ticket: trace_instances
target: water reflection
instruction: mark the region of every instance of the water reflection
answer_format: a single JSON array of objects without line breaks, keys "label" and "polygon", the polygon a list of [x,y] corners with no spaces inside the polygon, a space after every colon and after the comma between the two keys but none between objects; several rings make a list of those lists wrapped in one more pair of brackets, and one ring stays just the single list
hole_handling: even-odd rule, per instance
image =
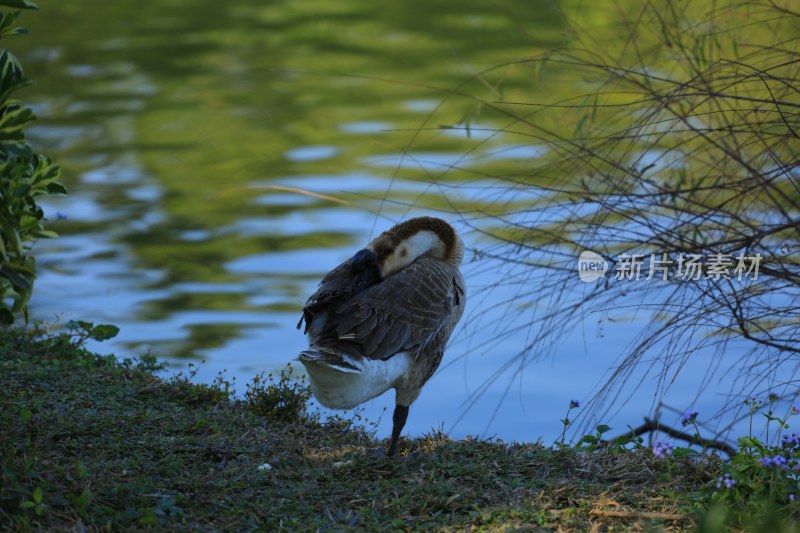
[{"label": "water reflection", "polygon": [[[491,176],[519,174],[525,162],[545,154],[535,140],[497,133],[508,119],[465,98],[451,98],[450,91],[528,101],[539,98],[529,65],[510,65],[464,84],[474,73],[567,42],[556,2],[544,0],[453,6],[434,2],[374,3],[367,0],[273,4],[239,0],[222,3],[205,0],[160,2],[158,9],[142,17],[141,2],[58,2],[24,18],[33,35],[13,43],[36,86],[25,94],[41,117],[30,133],[36,145],[63,163],[70,197],[47,201],[48,213],[63,238],[37,245],[41,275],[31,309],[35,317],[51,320],[58,316],[117,324],[122,331],[110,348],[121,356],[149,350],[173,360],[205,358],[197,378],[210,381],[224,367],[242,384],[258,371],[280,368],[306,345],[295,327],[300,307],[321,276],[397,219],[442,209],[473,213],[509,212],[513,224],[516,211],[546,201],[541,192],[509,189]],[[499,382],[455,429],[456,435],[496,432],[502,437],[528,440],[557,435],[561,407],[591,390],[624,342],[623,328],[610,325],[599,344],[593,330],[564,340],[557,359],[547,360],[510,383]],[[410,417],[409,431],[416,434],[441,424],[450,430],[469,398],[509,355],[520,350],[520,338],[495,338],[488,328],[484,337],[454,338],[445,368],[435,376],[415,407],[427,415]],[[516,296],[501,283],[490,299],[480,288],[499,284],[490,267],[467,265],[471,306],[488,306]],[[454,220],[472,248],[480,246],[481,237],[460,220]],[[366,406],[373,419],[393,400],[388,395]],[[641,405],[624,406],[621,419],[633,421],[643,414]],[[510,398],[499,417],[493,410],[503,397]],[[534,303],[522,300],[517,304],[523,313]],[[336,197],[339,203],[303,191]]]}]

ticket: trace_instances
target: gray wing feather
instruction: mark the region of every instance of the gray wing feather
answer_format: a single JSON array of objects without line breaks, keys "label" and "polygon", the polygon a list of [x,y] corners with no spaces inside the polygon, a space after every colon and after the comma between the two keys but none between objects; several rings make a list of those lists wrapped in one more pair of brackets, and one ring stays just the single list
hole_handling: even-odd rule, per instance
[{"label": "gray wing feather", "polygon": [[352,279],[351,266],[352,261],[349,259],[339,265],[329,272],[321,281],[317,290],[307,300],[305,307],[316,306],[330,302],[343,297],[350,297]]},{"label": "gray wing feather", "polygon": [[353,278],[351,271],[352,259],[348,259],[325,275],[317,289],[307,300],[303,308],[303,313],[296,327],[300,330],[305,320],[305,326],[304,333],[308,333],[314,315],[339,301],[343,301],[348,299],[352,296],[353,292],[352,282]]},{"label": "gray wing feather", "polygon": [[[465,299],[464,283],[458,269],[447,263],[432,258],[422,257],[393,276],[335,307],[333,321],[336,337],[347,345],[341,348],[356,348],[362,356],[372,359],[385,359],[399,352],[417,352],[436,339],[440,344],[442,353],[445,344],[462,313]],[[329,337],[327,341],[334,343],[338,340]]]}]

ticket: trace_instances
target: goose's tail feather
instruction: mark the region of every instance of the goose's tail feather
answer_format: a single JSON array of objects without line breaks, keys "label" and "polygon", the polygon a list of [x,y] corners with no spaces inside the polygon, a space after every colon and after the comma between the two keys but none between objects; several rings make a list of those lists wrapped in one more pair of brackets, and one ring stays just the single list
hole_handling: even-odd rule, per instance
[{"label": "goose's tail feather", "polygon": [[298,360],[305,365],[309,364],[323,366],[343,373],[360,374],[362,370],[353,359],[346,355],[318,348],[310,348],[301,352],[298,357]]}]

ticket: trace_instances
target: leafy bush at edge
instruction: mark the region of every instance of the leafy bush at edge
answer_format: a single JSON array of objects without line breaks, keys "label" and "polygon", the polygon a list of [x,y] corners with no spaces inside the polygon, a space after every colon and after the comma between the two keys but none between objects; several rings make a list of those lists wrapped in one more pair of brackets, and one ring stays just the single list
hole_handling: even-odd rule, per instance
[{"label": "leafy bush at edge", "polygon": [[[44,228],[44,212],[36,202],[36,197],[51,194],[66,194],[66,189],[59,181],[60,169],[49,157],[35,152],[27,142],[23,130],[36,118],[32,110],[11,97],[14,92],[32,83],[24,77],[20,62],[6,49],[2,49],[0,56],[0,325],[8,325],[14,321],[15,315],[20,314],[27,320],[27,305],[32,293],[34,281],[36,277],[35,260],[30,251],[37,238],[56,237],[55,233]],[[16,26],[19,11],[0,14],[0,39],[27,33],[27,29]],[[0,0],[0,6],[22,9],[37,9],[36,5],[26,0]]]}]

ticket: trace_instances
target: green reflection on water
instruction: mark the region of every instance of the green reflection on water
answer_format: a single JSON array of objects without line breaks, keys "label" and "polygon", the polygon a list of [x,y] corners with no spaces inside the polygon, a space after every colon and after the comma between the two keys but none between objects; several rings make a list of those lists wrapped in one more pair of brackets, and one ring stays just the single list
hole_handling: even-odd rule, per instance
[{"label": "green reflection on water", "polygon": [[[169,288],[183,282],[213,284],[242,282],[249,275],[230,272],[225,265],[238,258],[269,252],[358,246],[363,237],[316,225],[304,213],[346,208],[304,196],[241,188],[249,185],[277,183],[306,189],[307,177],[322,176],[329,182],[359,173],[355,191],[344,182],[321,191],[350,201],[359,209],[374,208],[393,180],[476,179],[467,168],[479,161],[484,170],[503,172],[503,157],[481,159],[495,140],[491,138],[472,163],[457,159],[475,145],[473,134],[447,128],[492,124],[500,115],[470,98],[447,98],[450,90],[487,99],[531,97],[531,65],[506,65],[464,84],[475,73],[565,42],[563,23],[555,2],[548,0],[461,4],[430,2],[377,3],[368,0],[295,2],[215,1],[162,1],[155,5],[123,0],[85,1],[43,3],[41,11],[24,18],[33,35],[13,43],[36,86],[24,96],[39,105],[40,122],[33,134],[35,142],[62,162],[72,198],[91,197],[98,210],[53,223],[63,235],[107,236],[131,252],[131,269],[156,270],[164,274],[143,288]],[[295,274],[288,272],[267,281],[284,300],[253,305],[239,290],[162,294],[131,310],[131,320],[162,320],[182,310],[283,311],[297,309],[304,297]],[[187,327],[188,342],[162,345],[173,355],[190,355],[207,347],[220,346],[240,333],[242,328],[230,324],[219,327]],[[421,187],[393,192],[385,209],[400,217],[408,204],[447,210],[453,203],[440,189],[426,189]],[[413,152],[451,155],[452,163],[466,168],[463,173],[408,157],[398,171],[391,158],[403,153],[413,140]],[[465,200],[463,210],[493,209],[491,205]],[[290,232],[272,223],[298,216]],[[242,231],[237,223],[262,224],[258,231]],[[92,256],[73,268],[91,269]],[[426,115],[436,109],[435,123],[425,124]],[[413,132],[423,124],[431,131]],[[99,253],[113,259],[116,251]]]},{"label": "green reflection on water", "polygon": [[[63,235],[104,236],[131,253],[124,268],[159,271],[158,278],[132,282],[144,289],[165,289],[130,310],[130,320],[161,321],[184,311],[235,311],[273,315],[299,308],[309,282],[333,265],[315,264],[316,271],[295,272],[269,262],[284,252],[357,248],[371,230],[339,224],[338,217],[379,207],[395,219],[405,215],[408,206],[488,216],[560,202],[559,188],[575,190],[588,167],[564,157],[579,150],[558,151],[568,143],[589,143],[587,132],[608,133],[631,124],[630,112],[614,106],[641,98],[622,87],[613,87],[601,97],[605,108],[569,110],[516,106],[497,102],[593,104],[590,95],[608,81],[590,69],[562,63],[527,61],[554,47],[581,47],[582,61],[619,59],[622,65],[646,65],[677,80],[692,77],[658,33],[637,32],[632,40],[625,26],[641,12],[641,3],[631,0],[612,3],[550,0],[460,3],[428,2],[377,3],[369,0],[336,2],[162,1],[155,7],[125,0],[83,1],[44,4],[41,12],[24,16],[33,34],[12,44],[37,84],[24,97],[38,103],[41,118],[33,140],[62,163],[73,199],[89,198],[95,207],[53,225]],[[615,143],[609,157],[592,160],[592,173],[614,175],[616,164],[637,164],[641,150],[702,150],[701,140],[689,133]],[[746,13],[735,13],[737,29],[714,37],[732,58],[738,41],[753,47],[796,35],[792,22],[748,26]],[[207,327],[204,322],[183,327],[189,341],[164,348],[173,355],[190,355],[242,335],[242,326]],[[502,226],[493,233],[537,245],[565,227],[541,223],[535,231]],[[352,204],[352,208],[305,195],[247,187],[274,184],[331,195]],[[693,158],[681,171],[700,181],[718,161]],[[256,274],[252,265],[243,271],[230,268],[233,261],[268,253]],[[103,249],[74,268],[90,269],[97,256],[115,258],[120,252]],[[499,176],[505,189],[494,195],[486,186]],[[524,186],[534,181],[537,187],[554,193],[535,195]],[[625,212],[607,216],[608,224],[625,220]],[[470,196],[464,187],[473,183],[484,192]],[[237,290],[211,290],[218,284],[237,284]],[[580,213],[573,222],[591,221],[592,213]],[[264,292],[269,298],[253,302],[251,292]],[[687,3],[701,17],[703,2]],[[569,30],[559,10],[564,9],[573,23]],[[190,295],[178,285],[196,283]],[[530,172],[537,158],[549,163]]]}]

